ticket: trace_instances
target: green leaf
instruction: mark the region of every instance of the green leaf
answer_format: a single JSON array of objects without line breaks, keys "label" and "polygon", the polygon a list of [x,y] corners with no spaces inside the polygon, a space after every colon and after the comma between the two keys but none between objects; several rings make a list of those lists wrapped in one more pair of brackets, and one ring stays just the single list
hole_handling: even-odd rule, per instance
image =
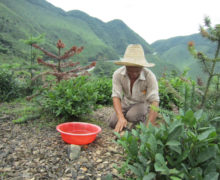
[{"label": "green leaf", "polygon": [[164,166],[161,166],[161,164],[157,162],[155,164],[154,162],[154,167],[156,172],[161,172],[163,174],[167,174],[168,176],[168,168]]},{"label": "green leaf", "polygon": [[137,130],[133,129],[132,130],[132,134],[137,137],[139,136],[139,134]]},{"label": "green leaf", "polygon": [[185,124],[186,124],[192,127],[194,125],[195,125],[197,120],[196,119],[194,116],[194,114],[192,110],[188,110],[182,118],[182,120],[184,123]]},{"label": "green leaf", "polygon": [[168,136],[168,141],[179,139],[180,136],[181,138],[183,131],[183,125],[182,124],[178,124],[175,128],[172,129],[172,132],[171,130]]},{"label": "green leaf", "polygon": [[198,179],[198,180],[202,179],[202,174],[203,172],[201,168],[200,167],[196,167],[198,168],[195,168],[190,171],[190,175],[192,179]]},{"label": "green leaf", "polygon": [[181,147],[177,146],[169,146],[170,149],[176,152],[181,155],[182,154],[182,150]]},{"label": "green leaf", "polygon": [[209,174],[205,175],[204,180],[218,180],[219,174],[220,173],[214,172],[210,172]]},{"label": "green leaf", "polygon": [[144,180],[153,180],[156,176],[156,174],[154,173],[149,173],[149,174],[144,176],[143,179]]},{"label": "green leaf", "polygon": [[128,167],[136,176],[141,177],[141,172],[137,169],[139,168],[134,167],[136,166],[128,165]]},{"label": "green leaf", "polygon": [[155,161],[154,165],[155,171],[160,172],[161,172],[161,174],[167,175],[169,174],[169,170],[167,166],[166,167],[166,163],[163,156],[161,155],[163,154],[157,153],[155,157]]},{"label": "green leaf", "polygon": [[220,120],[220,116],[219,116],[217,117],[216,117],[210,120],[211,121],[219,122]]},{"label": "green leaf", "polygon": [[138,155],[138,158],[140,162],[141,162],[143,166],[147,166],[148,162],[147,158],[146,158],[142,155]]},{"label": "green leaf", "polygon": [[174,168],[175,169],[171,169],[170,168],[169,173],[175,175],[180,174],[180,170],[179,172],[178,170]]},{"label": "green leaf", "polygon": [[204,132],[198,135],[198,139],[201,141],[207,138],[208,138],[211,133],[215,132],[215,128],[210,128],[212,129],[207,130]]},{"label": "green leaf", "polygon": [[150,146],[150,148],[155,155],[157,148],[157,142],[155,137],[152,133],[150,136],[151,137],[149,137],[147,142]]},{"label": "green leaf", "polygon": [[155,160],[161,164],[164,165],[166,165],[163,155],[159,153],[157,153],[155,157]]},{"label": "green leaf", "polygon": [[183,180],[175,176],[171,176],[170,179],[173,180]]},{"label": "green leaf", "polygon": [[214,158],[216,155],[216,149],[213,145],[212,147],[209,147],[199,153],[197,157],[197,161],[198,165],[200,163],[202,163],[210,159],[210,158]]},{"label": "green leaf", "polygon": [[169,124],[170,122],[170,117],[164,114],[163,113],[163,117],[166,123]]},{"label": "green leaf", "polygon": [[203,109],[201,109],[197,111],[194,113],[194,116],[197,120],[201,119],[201,118],[203,114]]},{"label": "green leaf", "polygon": [[166,145],[173,146],[179,146],[180,144],[180,142],[175,140],[171,140],[167,142]]},{"label": "green leaf", "polygon": [[185,149],[183,153],[182,152],[180,156],[178,156],[177,162],[176,160],[177,166],[180,162],[181,164],[181,161],[183,161],[187,158],[189,153],[190,153],[190,149]]}]

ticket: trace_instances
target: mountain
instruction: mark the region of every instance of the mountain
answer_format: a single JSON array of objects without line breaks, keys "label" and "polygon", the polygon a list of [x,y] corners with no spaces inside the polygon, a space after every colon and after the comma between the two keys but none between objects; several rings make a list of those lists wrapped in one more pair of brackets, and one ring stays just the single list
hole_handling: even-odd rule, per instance
[{"label": "mountain", "polygon": [[56,42],[60,39],[66,44],[66,51],[74,45],[79,46],[84,46],[83,52],[75,58],[81,60],[86,60],[90,61],[100,59],[117,59],[122,56],[127,45],[133,43],[138,43],[142,45],[146,53],[152,53],[153,51],[149,44],[122,21],[120,20],[114,20],[106,23],[83,12],[77,10],[66,12],[59,8],[56,8],[45,0],[0,0],[0,61],[7,62],[12,59],[23,59],[28,58],[29,48],[19,39],[27,39],[32,36],[35,37],[45,33],[45,43],[41,45],[42,47],[55,53],[56,53]]},{"label": "mountain", "polygon": [[193,41],[194,41],[197,51],[204,52],[208,57],[212,57],[213,59],[217,46],[216,48],[216,43],[214,43],[205,38],[204,38],[199,34],[191,34],[193,35],[175,37],[164,40],[160,40],[155,42],[151,44],[151,47],[155,50],[155,54],[157,54],[163,62],[166,62],[174,65],[181,71],[182,71],[186,68],[190,68],[189,73],[188,71],[189,75],[190,76],[194,78],[199,77],[205,78],[205,75],[201,69],[201,64],[189,53],[188,48],[188,42]]}]

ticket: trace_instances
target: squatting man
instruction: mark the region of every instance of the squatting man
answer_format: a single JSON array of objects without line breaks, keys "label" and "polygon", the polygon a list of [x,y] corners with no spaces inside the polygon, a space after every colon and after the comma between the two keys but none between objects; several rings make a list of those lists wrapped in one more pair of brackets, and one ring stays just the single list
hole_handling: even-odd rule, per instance
[{"label": "squatting man", "polygon": [[126,127],[128,122],[135,124],[141,122],[145,123],[148,128],[150,122],[152,125],[156,125],[157,112],[151,108],[152,106],[159,107],[159,102],[158,83],[156,78],[152,71],[147,68],[155,66],[153,65],[155,64],[147,62],[142,46],[138,44],[130,44],[126,49],[124,56],[120,61],[116,61],[115,64],[123,66],[114,72],[112,81],[113,85],[112,92],[113,104],[115,112],[112,115],[109,120],[109,126],[115,130],[116,132],[120,132]]}]

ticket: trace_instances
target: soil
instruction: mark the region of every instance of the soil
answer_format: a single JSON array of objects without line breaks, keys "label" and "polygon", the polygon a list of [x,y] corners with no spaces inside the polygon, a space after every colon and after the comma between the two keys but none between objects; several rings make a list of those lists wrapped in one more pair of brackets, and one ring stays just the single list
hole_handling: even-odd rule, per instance
[{"label": "soil", "polygon": [[29,121],[23,124],[16,124],[11,121],[16,117],[9,114],[0,114],[0,180],[30,180],[51,179],[68,180],[72,179],[81,180],[93,180],[112,179],[122,179],[116,169],[114,165],[120,165],[123,160],[123,150],[114,142],[115,136],[112,129],[108,128],[106,120],[113,111],[113,107],[104,107],[94,112],[91,116],[91,119],[95,119],[98,124],[102,129],[102,132],[99,134],[94,142],[88,145],[81,146],[81,150],[79,158],[75,160],[71,160],[68,156],[68,144],[63,141],[60,135],[56,130],[55,125],[49,126],[45,126],[37,120]]}]

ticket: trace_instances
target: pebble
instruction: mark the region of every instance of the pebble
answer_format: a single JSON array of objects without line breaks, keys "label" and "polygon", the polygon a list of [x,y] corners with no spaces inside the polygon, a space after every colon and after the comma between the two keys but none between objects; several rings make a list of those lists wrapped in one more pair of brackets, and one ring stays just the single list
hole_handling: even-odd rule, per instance
[{"label": "pebble", "polygon": [[[45,179],[76,180],[80,179],[85,180],[102,180],[106,174],[119,173],[113,169],[113,164],[120,164],[120,154],[118,154],[119,149],[118,145],[112,142],[112,140],[115,136],[110,128],[104,123],[100,125],[102,128],[102,132],[93,143],[90,144],[85,147],[81,146],[67,144],[61,139],[60,134],[56,131],[55,127],[38,127],[39,122],[34,122],[16,125],[8,120],[0,122],[0,172],[5,172],[4,179],[12,179],[13,177],[17,180],[24,179],[23,175],[29,179]],[[104,109],[99,109],[99,113],[107,111],[112,108],[106,108]]]},{"label": "pebble", "polygon": [[95,162],[100,163],[102,162],[102,159],[99,159]]},{"label": "pebble", "polygon": [[68,146],[68,156],[70,160],[75,160],[79,158],[81,150],[81,146],[77,145],[74,145],[72,144]]}]

